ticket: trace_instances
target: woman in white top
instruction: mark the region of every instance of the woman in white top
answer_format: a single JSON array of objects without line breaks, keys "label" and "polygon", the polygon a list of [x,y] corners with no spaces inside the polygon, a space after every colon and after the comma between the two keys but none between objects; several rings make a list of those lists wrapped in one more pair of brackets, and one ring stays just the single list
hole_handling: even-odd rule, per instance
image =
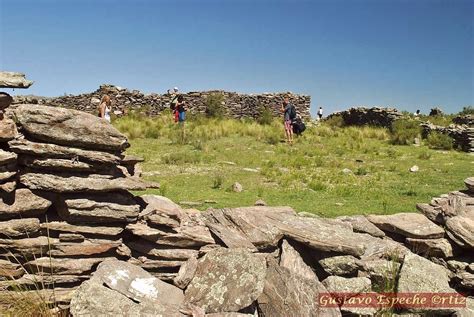
[{"label": "woman in white top", "polygon": [[111,122],[110,114],[111,110],[111,100],[109,96],[108,95],[104,95],[99,106],[99,116],[109,122]]}]

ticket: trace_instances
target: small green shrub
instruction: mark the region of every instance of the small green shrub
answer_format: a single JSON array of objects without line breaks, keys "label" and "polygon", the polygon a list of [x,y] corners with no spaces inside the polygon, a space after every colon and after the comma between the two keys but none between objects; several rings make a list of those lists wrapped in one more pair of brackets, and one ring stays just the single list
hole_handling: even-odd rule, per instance
[{"label": "small green shrub", "polygon": [[415,139],[420,137],[421,133],[421,129],[419,121],[415,120],[405,119],[400,119],[392,123],[391,129],[391,133],[390,140],[392,144],[401,145],[406,145],[413,144]]},{"label": "small green shrub", "polygon": [[267,107],[261,107],[259,115],[257,118],[257,122],[260,124],[265,125],[269,125],[272,123],[273,119],[273,115],[271,110]]},{"label": "small green shrub", "polygon": [[355,175],[362,176],[367,175],[368,173],[367,169],[364,167],[358,167],[356,171],[355,170]]},{"label": "small green shrub", "polygon": [[329,126],[334,127],[343,127],[345,124],[344,119],[339,115],[334,115],[324,120],[324,123]]},{"label": "small green shrub", "polygon": [[450,136],[434,131],[429,134],[426,140],[428,147],[434,149],[447,150],[451,150],[453,147],[453,140]]},{"label": "small green shrub", "polygon": [[225,99],[223,94],[219,93],[213,93],[209,95],[208,95],[205,102],[206,108],[206,115],[207,117],[216,118],[221,118],[225,115],[225,110],[223,105],[224,99]]},{"label": "small green shrub", "polygon": [[222,186],[224,182],[224,176],[220,173],[219,173],[215,175],[213,179],[213,184],[212,188],[214,189],[218,189],[222,188]]},{"label": "small green shrub", "polygon": [[202,160],[202,156],[199,152],[179,151],[181,152],[177,152],[165,154],[162,158],[162,162],[166,164],[173,165],[177,165],[189,163],[200,163]]},{"label": "small green shrub", "polygon": [[428,151],[424,150],[426,151],[421,152],[418,156],[418,158],[424,160],[428,160],[430,159],[432,154]]},{"label": "small green shrub", "polygon": [[459,115],[474,115],[474,106],[466,106],[462,108],[464,109],[457,114]]},{"label": "small green shrub", "polygon": [[318,191],[323,191],[327,189],[327,185],[319,181],[311,181],[308,185],[308,186],[311,190]]}]

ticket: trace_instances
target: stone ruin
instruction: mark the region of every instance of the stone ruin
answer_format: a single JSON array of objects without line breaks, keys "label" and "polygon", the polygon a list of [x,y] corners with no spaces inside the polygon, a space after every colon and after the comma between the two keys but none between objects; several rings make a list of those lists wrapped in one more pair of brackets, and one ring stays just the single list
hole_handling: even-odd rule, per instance
[{"label": "stone ruin", "polygon": [[437,197],[428,204],[418,204],[419,213],[402,213],[391,215],[345,216],[329,219],[305,213],[297,213],[290,207],[257,206],[237,208],[209,209],[203,212],[183,208],[165,197],[153,195],[135,196],[128,191],[158,186],[141,181],[136,163],[141,159],[122,154],[128,144],[126,138],[101,118],[73,110],[38,105],[25,104],[7,108],[5,119],[0,122],[0,303],[23,299],[27,296],[52,303],[76,316],[340,316],[374,316],[379,307],[353,307],[342,302],[334,307],[325,307],[319,299],[322,295],[333,297],[342,292],[349,297],[365,292],[386,293],[423,292],[465,294],[468,307],[423,307],[415,309],[401,305],[395,309],[400,316],[421,316],[425,314],[455,316],[472,316],[474,311],[474,178],[465,179],[466,189]]},{"label": "stone ruin", "polygon": [[343,120],[345,125],[369,125],[382,127],[386,128],[390,128],[393,122],[404,115],[395,108],[379,107],[374,107],[370,108],[364,107],[353,107],[347,110],[333,113],[326,118],[328,119],[340,116]]},{"label": "stone ruin", "polygon": [[[106,94],[111,97],[113,108],[114,115],[121,116],[133,110],[145,112],[148,116],[155,116],[160,114],[164,110],[169,108],[169,104],[171,100],[171,96],[167,94],[145,94],[137,90],[130,90],[111,85],[101,85],[99,89],[91,93],[76,95],[68,95],[51,98],[31,96],[14,96],[14,103],[36,103],[45,105],[62,107],[84,111],[96,115],[101,98]],[[295,105],[297,112],[303,119],[310,119],[310,108],[311,100],[310,96],[293,94],[289,92],[285,93],[241,94],[233,92],[217,91],[205,91],[203,92],[190,92],[182,94],[188,106],[190,113],[205,113],[207,108],[206,104],[206,100],[209,95],[215,94],[219,94],[223,96],[223,107],[227,116],[231,118],[258,118],[265,107],[272,112],[274,116],[281,116],[280,108],[283,101],[284,96],[288,95],[291,102]]]}]

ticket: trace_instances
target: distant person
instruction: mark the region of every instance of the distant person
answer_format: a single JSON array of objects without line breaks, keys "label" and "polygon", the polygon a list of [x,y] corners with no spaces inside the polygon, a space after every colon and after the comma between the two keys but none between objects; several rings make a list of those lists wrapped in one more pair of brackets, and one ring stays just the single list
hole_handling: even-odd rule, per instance
[{"label": "distant person", "polygon": [[104,95],[99,106],[99,116],[109,122],[111,122],[111,115],[110,117],[111,109],[111,100],[109,96],[108,95]]},{"label": "distant person", "polygon": [[317,113],[318,117],[319,122],[322,118],[323,116],[323,111],[322,107],[319,107],[319,109]]},{"label": "distant person", "polygon": [[186,118],[186,105],[184,99],[185,98],[181,95],[179,95],[177,99],[176,110],[178,114],[178,122],[183,125]]},{"label": "distant person", "polygon": [[[170,105],[170,109],[172,110],[174,121],[177,123],[179,119],[179,114],[176,108],[177,106],[178,98],[179,96],[178,92],[179,93],[178,87],[174,87],[171,93]],[[168,89],[168,93],[170,92]]]},{"label": "distant person", "polygon": [[415,117],[419,117],[420,115],[420,110],[416,110],[416,112],[414,114]]},{"label": "distant person", "polygon": [[286,96],[284,99],[281,109],[284,115],[284,126],[286,138],[286,141],[291,145],[293,142],[293,130],[292,123],[296,118],[296,109],[293,104],[289,103],[289,98]]}]

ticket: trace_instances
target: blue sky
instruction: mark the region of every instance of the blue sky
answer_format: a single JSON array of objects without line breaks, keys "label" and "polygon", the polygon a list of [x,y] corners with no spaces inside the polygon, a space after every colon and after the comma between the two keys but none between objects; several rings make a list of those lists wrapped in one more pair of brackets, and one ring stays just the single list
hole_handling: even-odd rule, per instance
[{"label": "blue sky", "polygon": [[311,95],[313,112],[322,105],[327,113],[357,105],[388,105],[411,111],[420,109],[424,112],[439,104],[446,112],[457,112],[467,105],[474,105],[474,1],[470,0],[285,0],[268,1],[262,0],[177,0],[173,1],[53,0],[0,0],[0,69],[23,72],[36,83],[28,90],[16,90],[13,94],[30,94],[54,96],[70,93],[74,94],[93,91],[102,83],[110,83],[131,89],[161,93],[176,85],[183,91],[219,89],[250,93],[289,91]]}]

